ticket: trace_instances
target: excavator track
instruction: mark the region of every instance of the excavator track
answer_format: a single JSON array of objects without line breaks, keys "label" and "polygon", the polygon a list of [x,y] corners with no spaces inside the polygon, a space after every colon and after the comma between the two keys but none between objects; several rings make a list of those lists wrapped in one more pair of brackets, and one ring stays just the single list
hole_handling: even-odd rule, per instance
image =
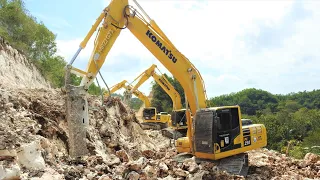
[{"label": "excavator track", "polygon": [[235,155],[230,157],[224,158],[220,160],[218,167],[219,170],[226,171],[230,174],[245,176],[248,174],[249,165],[248,164],[248,155],[247,153],[243,153],[241,154]]},{"label": "excavator track", "polygon": [[[225,171],[230,174],[234,175],[238,175],[246,177],[248,173],[249,166],[248,161],[248,155],[247,153],[244,153],[240,154],[225,158],[218,160],[210,160],[197,158],[195,159],[197,164],[199,164],[202,162],[211,162],[218,165],[217,166],[218,170],[223,171]],[[188,153],[181,153],[177,155],[173,158],[173,159],[178,162],[183,162],[184,160],[192,157],[192,155]]]},{"label": "excavator track", "polygon": [[142,128],[142,129],[146,130],[149,129],[156,130],[160,130],[166,127],[165,126],[165,125],[161,123],[157,123],[143,122],[142,124],[141,122]]}]

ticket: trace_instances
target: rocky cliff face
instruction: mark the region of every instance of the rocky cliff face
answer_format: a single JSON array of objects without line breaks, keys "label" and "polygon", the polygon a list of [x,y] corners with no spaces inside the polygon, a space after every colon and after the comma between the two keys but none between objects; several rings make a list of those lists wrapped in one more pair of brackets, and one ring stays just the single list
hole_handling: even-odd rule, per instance
[{"label": "rocky cliff face", "polygon": [[4,39],[0,37],[0,86],[12,89],[19,88],[48,88],[50,87],[49,83],[45,80],[36,67],[22,54],[8,44]]}]

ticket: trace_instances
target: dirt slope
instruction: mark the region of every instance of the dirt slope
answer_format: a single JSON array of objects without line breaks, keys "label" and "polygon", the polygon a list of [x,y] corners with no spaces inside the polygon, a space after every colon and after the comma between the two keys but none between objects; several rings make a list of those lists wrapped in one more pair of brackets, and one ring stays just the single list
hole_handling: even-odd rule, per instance
[{"label": "dirt slope", "polygon": [[48,82],[45,81],[45,80],[35,66],[23,55],[13,48],[6,42],[0,36],[0,86],[8,88],[46,88],[50,87]]},{"label": "dirt slope", "polygon": [[[38,159],[44,159],[45,164],[39,165],[43,168],[36,172],[44,172],[44,167],[50,167],[57,171],[66,168],[66,172],[77,165],[71,167],[67,157],[68,137],[68,133],[66,125],[63,95],[57,90],[39,89],[35,90],[25,89],[17,89],[14,91],[9,91],[2,89],[0,91],[1,110],[0,135],[0,156],[10,162],[15,158],[20,167],[19,173],[25,176],[37,176],[39,175],[30,173],[30,168],[24,169],[25,164],[21,164],[21,159],[16,155],[19,151],[23,151],[25,147],[31,146],[30,144],[35,143],[34,147],[43,154]],[[135,118],[134,112],[129,109],[117,98],[113,98],[109,101],[105,102],[108,106],[102,107],[98,99],[89,98],[89,104],[93,107],[90,111],[90,126],[87,136],[87,144],[91,153],[89,158],[98,159],[102,162],[111,166],[117,165],[122,162],[133,161],[145,156],[149,157],[153,156],[155,152],[165,151],[169,144],[169,140],[156,133],[149,132],[150,136],[143,131]],[[0,177],[6,174],[7,170],[0,171]]]}]

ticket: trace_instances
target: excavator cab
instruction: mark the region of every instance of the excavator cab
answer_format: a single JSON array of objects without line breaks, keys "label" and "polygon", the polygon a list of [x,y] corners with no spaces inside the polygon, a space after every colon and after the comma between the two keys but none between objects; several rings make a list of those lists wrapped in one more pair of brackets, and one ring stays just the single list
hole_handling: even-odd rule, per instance
[{"label": "excavator cab", "polygon": [[[267,145],[267,138],[266,129],[263,124],[250,124],[242,125],[243,119],[241,119],[241,112],[239,106],[227,106],[223,107],[211,107],[198,110],[194,119],[194,123],[193,130],[194,128],[192,150],[196,156],[198,161],[219,161],[219,165],[218,168],[225,170],[230,173],[235,174],[245,175],[248,169],[248,156],[246,152],[247,151],[263,147]],[[187,152],[190,141],[186,138],[180,138],[176,141],[176,145],[178,152]]]},{"label": "excavator cab", "polygon": [[206,108],[198,111],[195,118],[194,135],[195,139],[194,144],[195,153],[197,154],[199,158],[207,158],[215,160],[230,156],[230,154],[239,154],[244,152],[250,150],[266,146],[267,142],[266,127],[262,124],[252,124],[244,126],[242,124],[240,106],[226,106],[224,107],[220,107]]},{"label": "excavator cab", "polygon": [[157,112],[155,107],[147,107],[143,109],[143,120],[142,124],[144,129],[152,129],[159,130],[167,127],[168,126],[167,124],[170,120],[171,119],[171,115],[166,112],[162,112],[158,113]]},{"label": "excavator cab", "polygon": [[149,108],[144,108],[143,111],[143,120],[146,121],[152,121],[156,120],[156,108],[154,107],[147,107]]},{"label": "excavator cab", "polygon": [[143,113],[143,122],[146,123],[159,123],[166,124],[170,121],[171,117],[171,115],[166,112],[162,112],[158,113],[157,112],[155,107],[147,107],[149,108],[144,108]]},{"label": "excavator cab", "polygon": [[176,129],[186,129],[187,124],[186,113],[186,109],[180,109],[178,110],[174,110],[171,114],[171,126]]},{"label": "excavator cab", "polygon": [[186,137],[188,128],[186,114],[186,109],[179,109],[177,110],[173,110],[170,116],[170,118],[167,124],[169,128],[163,129],[162,128],[161,134],[165,136],[170,138],[175,139],[182,137]]},{"label": "excavator cab", "polygon": [[[228,108],[224,107],[225,108],[218,109],[210,108],[205,111],[201,111],[197,113],[195,127],[195,147],[196,152],[208,153],[212,153],[214,154],[220,152],[225,152],[229,150],[233,150],[241,147],[241,142],[239,137],[241,136],[240,129],[240,123],[239,112],[237,107],[232,107]],[[208,139],[208,134],[210,135]]]}]

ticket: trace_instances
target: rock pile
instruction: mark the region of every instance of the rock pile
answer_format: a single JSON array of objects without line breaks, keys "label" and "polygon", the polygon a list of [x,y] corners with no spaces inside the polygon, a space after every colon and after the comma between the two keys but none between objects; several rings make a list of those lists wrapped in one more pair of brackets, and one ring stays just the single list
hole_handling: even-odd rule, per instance
[{"label": "rock pile", "polygon": [[320,179],[320,156],[310,153],[306,154],[305,158],[301,160],[294,159],[290,157],[287,157],[283,154],[271,150],[264,149],[260,150],[254,150],[249,152],[250,162],[250,174],[247,179],[275,179],[273,180],[282,179],[303,179],[307,178],[314,179]]}]

